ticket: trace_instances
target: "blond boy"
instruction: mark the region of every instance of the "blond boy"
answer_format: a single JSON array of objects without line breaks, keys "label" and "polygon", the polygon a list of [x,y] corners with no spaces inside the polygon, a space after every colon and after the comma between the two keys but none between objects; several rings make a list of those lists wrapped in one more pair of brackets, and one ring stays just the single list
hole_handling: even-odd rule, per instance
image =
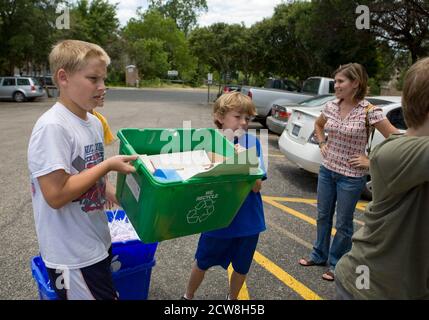
[{"label": "blond boy", "polygon": [[28,149],[28,163],[31,176],[33,208],[36,228],[41,255],[47,268],[51,283],[60,299],[116,299],[117,295],[113,285],[110,269],[111,240],[104,209],[105,200],[116,202],[114,186],[106,182],[105,177],[110,170],[127,174],[136,171],[130,162],[137,158],[133,156],[116,156],[104,160],[103,129],[99,120],[88,112],[96,107],[102,101],[105,88],[104,82],[110,59],[104,50],[95,44],[74,40],[65,40],[54,46],[49,57],[52,72],[60,93],[58,101],[37,120],[32,132]]},{"label": "blond boy", "polygon": [[[226,270],[231,263],[233,269],[227,299],[236,300],[243,285],[252,262],[253,257],[258,241],[259,233],[266,229],[261,194],[261,179],[257,181],[229,226],[225,228],[208,232],[202,233],[199,240],[194,262],[186,291],[182,299],[191,300],[202,282],[206,271],[213,266],[220,265]],[[249,121],[256,113],[255,107],[250,98],[237,92],[222,95],[216,102],[214,106],[214,121],[217,127],[222,130],[226,137],[233,141],[236,148],[248,148],[256,147],[257,154],[260,160],[261,168],[265,171],[262,159],[262,153],[259,139],[247,133]]]}]

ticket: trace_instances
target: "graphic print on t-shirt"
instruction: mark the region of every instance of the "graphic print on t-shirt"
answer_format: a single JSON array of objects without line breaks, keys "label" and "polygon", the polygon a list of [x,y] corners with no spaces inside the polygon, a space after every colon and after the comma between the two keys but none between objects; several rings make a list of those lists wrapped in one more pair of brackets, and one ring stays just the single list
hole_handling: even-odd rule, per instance
[{"label": "graphic print on t-shirt", "polygon": [[[104,208],[105,200],[105,182],[104,178],[99,179],[95,185],[90,188],[87,192],[72,202],[79,202],[81,206],[82,211],[87,213],[92,211],[101,210]],[[85,146],[85,159],[79,156],[74,159],[72,163],[73,167],[80,173],[86,169],[89,169],[96,165],[104,160],[104,148],[103,143],[98,143],[94,144]]]}]

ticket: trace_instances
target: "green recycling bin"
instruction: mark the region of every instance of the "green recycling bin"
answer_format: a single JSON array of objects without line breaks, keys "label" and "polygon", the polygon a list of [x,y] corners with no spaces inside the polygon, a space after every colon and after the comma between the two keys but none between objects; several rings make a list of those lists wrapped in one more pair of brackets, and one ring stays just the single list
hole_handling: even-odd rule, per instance
[{"label": "green recycling bin", "polygon": [[[139,157],[134,163],[137,172],[127,175],[118,173],[116,195],[121,205],[127,213],[128,217],[140,238],[146,244],[222,228],[229,225],[252,188],[256,180],[263,176],[263,171],[258,168],[250,173],[192,178],[183,181],[161,182],[150,173]],[[234,156],[234,146],[217,129],[139,129],[127,128],[119,130],[120,148],[119,153],[125,155],[144,154],[148,155],[199,150],[206,150],[227,157]]]}]

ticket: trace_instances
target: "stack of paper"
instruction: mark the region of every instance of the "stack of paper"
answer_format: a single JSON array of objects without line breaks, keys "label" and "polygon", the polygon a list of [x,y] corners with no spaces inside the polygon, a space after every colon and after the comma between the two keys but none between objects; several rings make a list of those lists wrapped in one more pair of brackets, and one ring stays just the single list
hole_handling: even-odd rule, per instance
[{"label": "stack of paper", "polygon": [[234,157],[226,158],[221,155],[203,150],[199,150],[176,153],[163,154],[157,155],[140,155],[140,159],[148,170],[152,175],[157,169],[170,170],[176,170],[177,174],[184,180],[195,178],[215,176],[225,175],[250,174],[250,169],[258,167],[259,163],[256,153],[256,148],[247,149],[243,148],[240,152],[236,153]]}]

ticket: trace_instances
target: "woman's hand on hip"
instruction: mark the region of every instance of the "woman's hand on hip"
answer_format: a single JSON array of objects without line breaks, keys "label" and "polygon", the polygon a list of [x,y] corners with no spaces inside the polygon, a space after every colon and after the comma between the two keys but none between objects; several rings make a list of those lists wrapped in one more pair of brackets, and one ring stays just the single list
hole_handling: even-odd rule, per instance
[{"label": "woman's hand on hip", "polygon": [[368,169],[370,164],[369,158],[366,155],[362,154],[354,155],[348,160],[349,164],[356,168],[363,168]]}]

